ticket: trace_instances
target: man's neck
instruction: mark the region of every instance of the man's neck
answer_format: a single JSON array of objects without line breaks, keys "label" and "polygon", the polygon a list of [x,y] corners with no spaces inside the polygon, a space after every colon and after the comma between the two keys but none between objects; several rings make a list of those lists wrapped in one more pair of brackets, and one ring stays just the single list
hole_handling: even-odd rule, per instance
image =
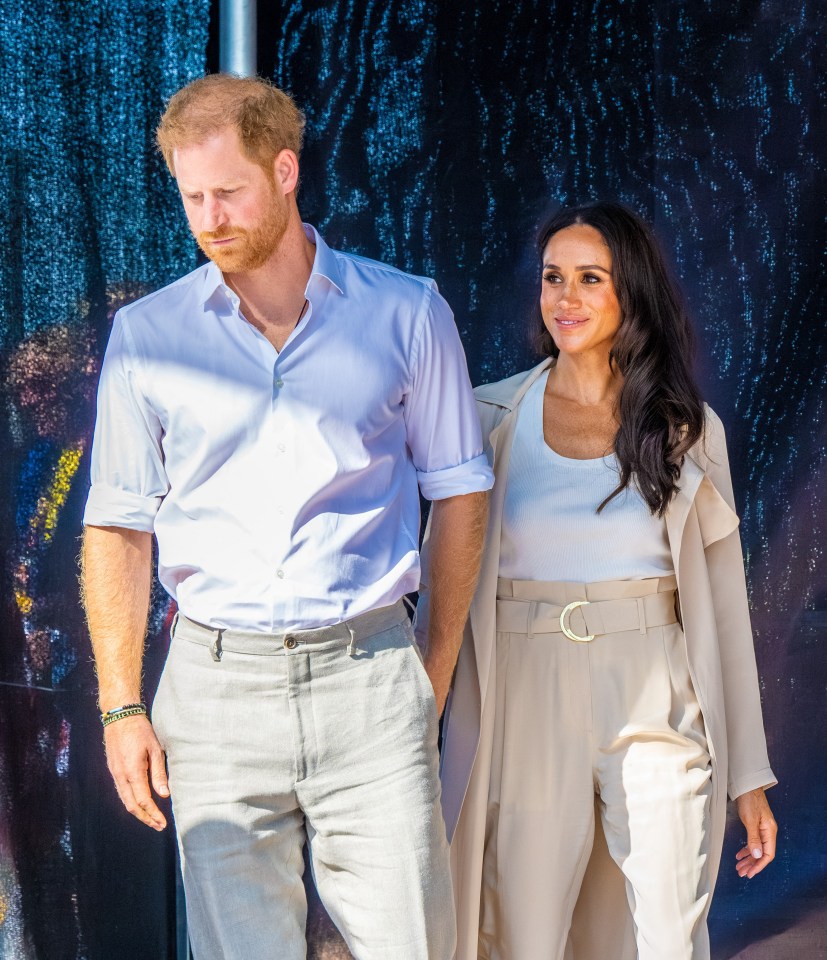
[{"label": "man's neck", "polygon": [[276,253],[264,264],[255,270],[243,273],[224,274],[224,280],[239,296],[243,316],[280,350],[296,325],[305,305],[305,290],[312,271],[316,248],[306,237],[300,218],[296,215],[291,220]]}]

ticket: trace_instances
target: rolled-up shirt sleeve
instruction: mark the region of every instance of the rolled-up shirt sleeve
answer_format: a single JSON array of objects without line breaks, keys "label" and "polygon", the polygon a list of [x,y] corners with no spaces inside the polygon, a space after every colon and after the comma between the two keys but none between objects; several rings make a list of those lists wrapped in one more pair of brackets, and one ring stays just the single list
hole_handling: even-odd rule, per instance
[{"label": "rolled-up shirt sleeve", "polygon": [[116,317],[103,362],[97,397],[97,414],[91,461],[91,486],[82,522],[90,526],[114,526],[149,532],[153,530],[155,517],[169,486],[165,471],[162,445],[163,429],[155,412],[147,401],[141,386],[140,365],[126,321],[120,313]]},{"label": "rolled-up shirt sleeve", "polygon": [[433,500],[487,490],[493,486],[493,473],[483,452],[481,431],[463,349],[451,310],[434,285],[430,284],[426,293],[422,320],[414,350],[411,384],[405,403],[407,437],[422,497]]}]

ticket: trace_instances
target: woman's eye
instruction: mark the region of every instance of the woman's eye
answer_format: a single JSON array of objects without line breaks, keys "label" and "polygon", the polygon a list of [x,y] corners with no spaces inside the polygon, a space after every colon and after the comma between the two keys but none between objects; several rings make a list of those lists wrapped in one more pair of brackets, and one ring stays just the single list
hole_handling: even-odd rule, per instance
[{"label": "woman's eye", "polygon": [[600,278],[596,275],[587,273],[582,276],[582,281],[587,284],[594,284],[600,282]]},{"label": "woman's eye", "polygon": [[543,274],[543,280],[549,283],[560,283],[561,281],[559,275],[555,274]]}]

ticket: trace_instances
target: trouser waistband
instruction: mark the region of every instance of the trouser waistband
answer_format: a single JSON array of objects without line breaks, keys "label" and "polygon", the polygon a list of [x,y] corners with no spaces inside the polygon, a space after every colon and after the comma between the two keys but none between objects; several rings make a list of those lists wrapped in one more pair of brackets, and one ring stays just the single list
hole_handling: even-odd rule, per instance
[{"label": "trouser waistband", "polygon": [[649,628],[668,625],[679,621],[677,606],[676,577],[670,576],[636,581],[606,581],[589,584],[560,582],[522,581],[499,579],[498,584],[497,611],[497,631],[507,633],[521,633],[529,635],[561,633],[573,640],[589,640],[597,636],[635,630],[646,633]]},{"label": "trouser waistband", "polygon": [[190,619],[181,613],[177,613],[172,632],[174,636],[209,647],[215,660],[220,660],[222,651],[254,655],[280,655],[297,647],[337,640],[347,641],[349,654],[353,655],[359,642],[409,620],[405,600],[401,599],[390,605],[372,610],[336,624],[305,630],[290,628],[272,633],[265,633],[208,627]]}]

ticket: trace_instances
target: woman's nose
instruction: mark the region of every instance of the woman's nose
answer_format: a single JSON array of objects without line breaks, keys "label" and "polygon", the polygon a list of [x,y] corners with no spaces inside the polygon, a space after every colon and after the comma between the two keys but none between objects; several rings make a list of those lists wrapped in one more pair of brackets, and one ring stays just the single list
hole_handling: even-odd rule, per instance
[{"label": "woman's nose", "polygon": [[574,282],[565,282],[558,287],[558,302],[562,305],[571,305],[580,302],[579,290]]}]

